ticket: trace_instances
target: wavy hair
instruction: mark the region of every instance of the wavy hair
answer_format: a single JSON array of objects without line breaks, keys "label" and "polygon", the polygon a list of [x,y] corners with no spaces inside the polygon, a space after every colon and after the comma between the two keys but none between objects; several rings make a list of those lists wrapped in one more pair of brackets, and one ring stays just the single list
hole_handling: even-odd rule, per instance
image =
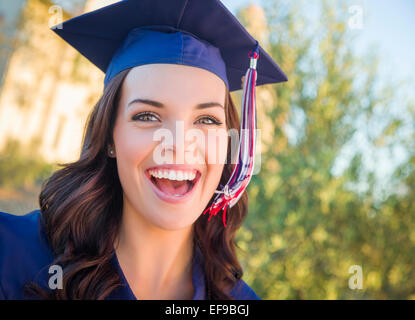
[{"label": "wavy hair", "polygon": [[[55,259],[53,263],[61,266],[63,270],[62,290],[48,290],[33,282],[26,283],[23,288],[24,295],[31,298],[64,300],[69,299],[104,299],[121,284],[121,280],[112,263],[113,245],[120,228],[123,207],[122,188],[120,183],[115,159],[108,156],[108,146],[112,144],[112,137],[122,84],[130,68],[116,75],[104,90],[103,94],[88,117],[85,129],[81,153],[78,160],[70,163],[60,164],[61,168],[53,173],[43,184],[39,197],[41,226],[53,251]],[[229,291],[244,274],[236,253],[235,233],[241,226],[247,215],[248,198],[246,190],[239,201],[227,211],[227,225],[225,229],[221,217],[215,216],[208,222],[208,215],[202,215],[195,221],[193,244],[199,246],[204,258],[204,268],[209,300],[232,300]],[[225,100],[226,125],[228,129],[234,128],[240,132],[240,120],[228,89]],[[230,177],[234,166],[231,162],[231,150],[228,146],[227,159],[219,184],[224,185]],[[212,204],[214,193],[206,207]]]}]

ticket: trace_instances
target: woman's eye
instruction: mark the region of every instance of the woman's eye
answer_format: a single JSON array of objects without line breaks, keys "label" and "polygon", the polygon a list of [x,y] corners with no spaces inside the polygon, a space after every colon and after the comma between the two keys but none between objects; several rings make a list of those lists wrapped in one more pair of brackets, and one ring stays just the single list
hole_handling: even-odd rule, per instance
[{"label": "woman's eye", "polygon": [[147,122],[151,122],[155,120],[151,120],[151,119],[155,119],[156,122],[158,119],[154,114],[150,113],[140,113],[142,114],[137,114],[133,116],[132,120],[136,121],[137,120]]},{"label": "woman's eye", "polygon": [[[150,122],[159,121],[158,117],[155,115],[151,113],[145,112],[147,113],[142,113],[134,115],[132,118],[133,121],[137,121]],[[208,125],[219,125],[223,123],[213,117],[207,116],[198,119],[198,122]]]},{"label": "woman's eye", "polygon": [[204,120],[206,121],[202,122],[202,124],[211,125],[219,125],[223,123],[221,122],[215,118],[213,117],[203,117],[198,120],[199,121]]}]

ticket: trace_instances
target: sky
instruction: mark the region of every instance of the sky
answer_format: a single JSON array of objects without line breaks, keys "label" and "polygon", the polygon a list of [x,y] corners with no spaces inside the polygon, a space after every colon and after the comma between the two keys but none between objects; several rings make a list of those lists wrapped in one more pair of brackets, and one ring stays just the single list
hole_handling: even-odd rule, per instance
[{"label": "sky", "polygon": [[384,63],[382,71],[387,72],[392,71],[396,72],[396,76],[405,78],[413,76],[415,72],[415,1],[411,0],[396,0],[392,1],[384,0],[366,0],[364,5],[367,17],[365,20],[361,37],[362,47],[364,48],[365,44],[376,43],[379,45],[379,52]]},{"label": "sky", "polygon": [[[383,76],[387,77],[391,75],[398,78],[413,78],[415,73],[415,0],[350,0],[350,6],[357,5],[362,8],[362,28],[357,28],[353,31],[358,33],[356,43],[354,44],[357,51],[362,53],[368,50],[371,50],[371,46],[375,44],[379,46],[379,53],[382,62],[381,71]],[[222,0],[226,7],[235,14],[237,9],[243,5],[252,4],[261,5],[262,0]]]}]

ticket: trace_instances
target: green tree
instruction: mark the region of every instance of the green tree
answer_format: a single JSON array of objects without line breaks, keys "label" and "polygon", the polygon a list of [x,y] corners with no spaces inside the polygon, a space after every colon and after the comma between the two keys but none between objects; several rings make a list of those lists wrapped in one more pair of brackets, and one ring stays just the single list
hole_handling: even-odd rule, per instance
[{"label": "green tree", "polygon": [[[276,101],[267,108],[259,122],[260,126],[268,121],[272,122],[270,138],[264,142],[261,171],[253,177],[249,186],[250,204],[248,220],[238,235],[240,256],[246,272],[244,278],[263,299],[344,299],[409,298],[415,294],[415,280],[413,273],[415,242],[413,191],[414,187],[413,160],[405,166],[406,182],[405,186],[411,190],[405,198],[390,194],[381,201],[376,198],[377,181],[374,173],[365,168],[362,154],[357,151],[346,171],[339,175],[333,172],[333,168],[344,147],[362,131],[368,132],[374,147],[379,139],[388,136],[392,145],[397,143],[395,132],[403,124],[392,117],[380,133],[373,133],[367,124],[375,120],[380,110],[387,115],[387,109],[396,99],[394,86],[384,86],[379,90],[378,72],[376,56],[359,57],[352,51],[354,35],[347,25],[349,14],[345,2],[320,1],[317,7],[304,1],[288,2],[267,0],[264,4],[269,30],[269,52],[286,73],[290,81],[263,89]],[[349,268],[354,265],[361,265],[363,273],[363,290],[349,289]],[[404,173],[396,173],[395,184],[402,180]],[[364,183],[368,186],[365,191],[358,191],[357,186]],[[239,12],[243,22],[245,11]]]}]

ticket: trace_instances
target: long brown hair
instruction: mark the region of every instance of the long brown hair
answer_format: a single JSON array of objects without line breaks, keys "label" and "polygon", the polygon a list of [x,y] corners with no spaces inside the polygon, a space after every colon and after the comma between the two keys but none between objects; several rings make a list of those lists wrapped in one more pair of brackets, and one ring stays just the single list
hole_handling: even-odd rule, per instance
[{"label": "long brown hair", "polygon": [[[41,225],[55,256],[54,264],[60,265],[63,270],[63,290],[46,290],[33,282],[24,285],[24,295],[42,299],[105,299],[122,281],[111,262],[114,241],[119,231],[123,208],[122,187],[120,183],[115,159],[107,156],[108,146],[112,144],[112,137],[122,84],[130,68],[117,74],[108,85],[89,116],[84,136],[80,158],[73,163],[60,164],[62,168],[53,173],[43,184],[39,199],[41,215]],[[195,222],[193,244],[199,246],[204,258],[204,268],[208,290],[208,299],[234,299],[227,294],[242,276],[243,271],[236,254],[235,233],[241,226],[247,214],[248,197],[245,191],[237,204],[227,210],[225,228],[219,215],[214,217],[208,222],[208,214],[200,216]],[[240,120],[230,94],[227,89],[225,106],[227,130],[233,128],[239,130]],[[220,182],[223,186],[230,177],[234,166],[231,162],[231,148],[228,148],[228,154]],[[211,205],[214,194],[206,207]]]}]

